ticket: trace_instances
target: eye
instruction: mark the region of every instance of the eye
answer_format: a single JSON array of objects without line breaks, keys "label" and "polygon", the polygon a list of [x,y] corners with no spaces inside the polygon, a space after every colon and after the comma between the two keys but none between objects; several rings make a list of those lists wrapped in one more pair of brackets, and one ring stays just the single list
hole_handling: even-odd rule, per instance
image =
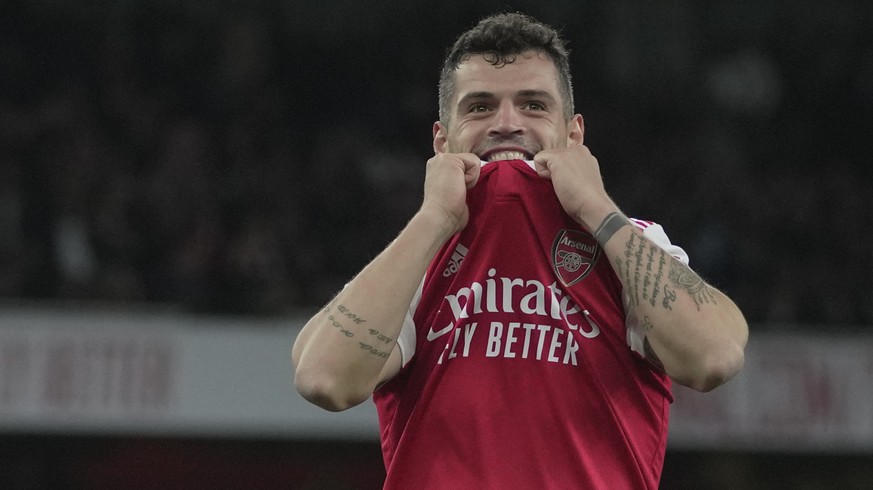
[{"label": "eye", "polygon": [[543,104],[539,102],[533,101],[531,101],[524,104],[523,108],[527,110],[540,111],[545,111],[547,107]]},{"label": "eye", "polygon": [[485,112],[488,110],[488,106],[486,104],[482,103],[476,103],[469,106],[468,112],[473,113],[478,113]]}]

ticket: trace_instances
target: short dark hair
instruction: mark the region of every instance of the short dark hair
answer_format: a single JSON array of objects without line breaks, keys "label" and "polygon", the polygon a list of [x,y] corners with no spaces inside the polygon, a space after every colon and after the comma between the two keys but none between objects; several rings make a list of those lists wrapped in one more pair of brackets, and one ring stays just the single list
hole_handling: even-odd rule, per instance
[{"label": "short dark hair", "polygon": [[569,51],[557,31],[551,27],[529,16],[519,13],[500,13],[482,19],[476,26],[462,34],[448,51],[442,68],[439,85],[439,115],[442,122],[447,123],[451,112],[449,106],[455,90],[454,71],[472,55],[484,55],[485,59],[496,67],[514,62],[519,54],[531,50],[547,54],[554,64],[558,75],[558,87],[563,100],[564,117],[568,120],[573,116],[574,110],[572,83],[569,62]]}]

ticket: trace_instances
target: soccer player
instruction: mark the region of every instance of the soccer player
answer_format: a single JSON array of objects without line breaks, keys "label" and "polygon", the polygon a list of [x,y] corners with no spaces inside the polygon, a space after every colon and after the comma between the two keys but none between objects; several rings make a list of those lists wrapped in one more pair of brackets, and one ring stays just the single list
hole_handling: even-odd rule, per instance
[{"label": "soccer player", "polygon": [[397,238],[304,326],[292,349],[296,388],[306,399],[330,411],[344,410],[372,397],[378,410],[388,489],[656,489],[665,452],[672,381],[706,392],[729,380],[742,368],[748,331],[743,315],[729,298],[689,269],[687,253],[670,242],[659,224],[627,218],[605,191],[596,158],[583,143],[583,117],[574,113],[568,53],[555,30],[523,14],[499,14],[485,19],[458,38],[444,62],[439,89],[440,120],[433,125],[434,156],[427,163],[423,203]]}]

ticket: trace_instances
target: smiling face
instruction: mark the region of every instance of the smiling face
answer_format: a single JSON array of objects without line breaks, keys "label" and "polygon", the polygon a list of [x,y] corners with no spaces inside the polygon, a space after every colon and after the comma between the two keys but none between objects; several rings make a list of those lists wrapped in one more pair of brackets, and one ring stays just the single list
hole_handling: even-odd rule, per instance
[{"label": "smiling face", "polygon": [[565,147],[582,143],[583,137],[582,117],[577,114],[568,121],[564,116],[562,99],[558,87],[556,66],[546,55],[527,50],[510,63],[494,65],[482,55],[473,55],[456,69],[450,116],[447,121],[434,123],[434,149],[436,153],[474,153],[485,161],[516,159],[530,160],[541,150]]}]

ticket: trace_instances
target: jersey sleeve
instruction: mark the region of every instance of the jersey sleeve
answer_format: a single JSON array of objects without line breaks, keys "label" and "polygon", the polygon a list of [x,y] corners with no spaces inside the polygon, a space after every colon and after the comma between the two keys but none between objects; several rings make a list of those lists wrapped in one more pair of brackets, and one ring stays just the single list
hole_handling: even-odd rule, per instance
[{"label": "jersey sleeve", "polygon": [[397,345],[400,349],[401,353],[401,367],[405,366],[415,353],[417,337],[413,317],[421,297],[424,283],[424,278],[418,288],[408,309],[399,335],[397,341]]},{"label": "jersey sleeve", "polygon": [[[635,219],[630,219],[634,225],[643,230],[643,235],[659,247],[685,265],[689,265],[689,258],[686,252],[680,247],[671,243],[661,225],[653,222]],[[625,294],[623,299],[626,318],[625,322],[627,335],[627,342],[629,347],[635,352],[644,357],[646,356],[645,351],[645,340],[647,331],[642,325],[642,320],[635,315],[629,308],[629,297]]]}]

